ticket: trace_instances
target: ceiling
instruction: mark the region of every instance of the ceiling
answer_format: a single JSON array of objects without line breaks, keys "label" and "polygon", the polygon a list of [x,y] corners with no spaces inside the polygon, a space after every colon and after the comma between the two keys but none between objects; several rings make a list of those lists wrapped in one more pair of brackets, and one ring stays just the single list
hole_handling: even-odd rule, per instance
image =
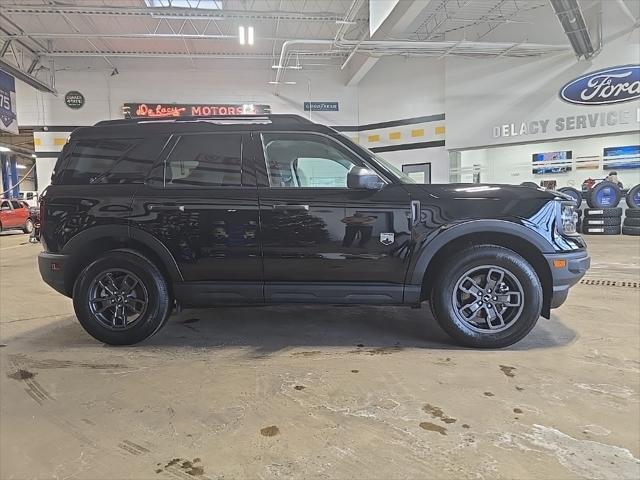
[{"label": "ceiling", "polygon": [[[395,9],[411,11],[411,19],[400,28],[383,29],[386,33],[369,39],[369,0],[1,0],[0,5],[0,60],[15,66],[46,83],[52,83],[52,72],[61,69],[110,69],[113,73],[123,69],[173,68],[210,69],[223,59],[241,60],[250,66],[269,69],[279,64],[281,56],[288,67],[311,69],[343,66],[352,54],[375,56],[404,54],[411,55],[523,56],[544,54],[567,48],[567,40],[547,0],[401,0]],[[255,45],[239,45],[238,26],[254,27]],[[633,12],[639,0],[606,0],[608,4],[629,4]],[[294,45],[282,45],[289,40],[302,40]]]}]

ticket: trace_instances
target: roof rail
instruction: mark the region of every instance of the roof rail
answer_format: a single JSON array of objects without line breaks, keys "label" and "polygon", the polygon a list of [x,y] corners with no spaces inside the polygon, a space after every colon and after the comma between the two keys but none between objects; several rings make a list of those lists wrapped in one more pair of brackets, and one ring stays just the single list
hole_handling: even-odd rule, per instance
[{"label": "roof rail", "polygon": [[232,123],[254,123],[257,121],[269,121],[275,124],[280,124],[294,122],[302,124],[313,123],[309,120],[299,115],[291,114],[268,114],[266,115],[230,115],[208,116],[192,116],[170,117],[139,117],[128,119],[105,120],[95,123],[94,126],[109,126],[146,123],[165,122],[172,122],[176,123],[187,122],[195,122],[199,121],[206,122],[216,122],[216,121]]}]

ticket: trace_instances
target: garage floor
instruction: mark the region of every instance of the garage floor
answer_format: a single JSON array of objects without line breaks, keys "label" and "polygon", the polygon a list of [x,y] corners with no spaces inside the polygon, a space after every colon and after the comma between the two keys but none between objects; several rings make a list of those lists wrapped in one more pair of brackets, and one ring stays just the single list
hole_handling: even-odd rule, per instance
[{"label": "garage floor", "polygon": [[636,282],[635,286],[578,285],[550,322],[542,319],[527,339],[508,350],[476,351],[453,347],[432,320],[427,309],[352,307],[277,307],[253,309],[189,310],[175,317],[161,333],[138,347],[114,348],[99,344],[82,331],[72,312],[71,302],[40,282],[35,259],[40,247],[28,244],[23,234],[0,235],[1,450],[0,478],[164,479],[315,478],[371,479],[412,478],[577,478],[628,479],[640,477],[640,240],[635,237],[588,237],[594,264],[589,279]]}]

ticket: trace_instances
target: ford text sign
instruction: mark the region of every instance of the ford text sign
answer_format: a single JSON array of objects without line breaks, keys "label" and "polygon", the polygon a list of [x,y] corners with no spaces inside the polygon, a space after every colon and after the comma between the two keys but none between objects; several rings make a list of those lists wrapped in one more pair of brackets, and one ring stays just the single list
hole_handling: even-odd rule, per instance
[{"label": "ford text sign", "polygon": [[568,103],[584,105],[606,105],[630,101],[640,98],[640,65],[625,65],[604,69],[589,73],[575,79],[565,85],[560,92],[560,97]]}]

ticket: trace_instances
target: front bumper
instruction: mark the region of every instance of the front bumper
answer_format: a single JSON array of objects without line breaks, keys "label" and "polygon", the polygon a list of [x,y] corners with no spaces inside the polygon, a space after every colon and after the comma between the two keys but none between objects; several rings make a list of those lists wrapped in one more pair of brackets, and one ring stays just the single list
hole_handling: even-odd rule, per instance
[{"label": "front bumper", "polygon": [[41,252],[38,256],[39,271],[44,282],[60,293],[70,296],[65,287],[65,272],[64,268],[68,258],[67,255],[54,254],[45,252]]},{"label": "front bumper", "polygon": [[552,281],[553,287],[550,308],[556,308],[562,305],[567,298],[570,287],[580,281],[590,267],[590,258],[586,249],[571,253],[558,253],[544,255],[547,261],[552,275]]}]

